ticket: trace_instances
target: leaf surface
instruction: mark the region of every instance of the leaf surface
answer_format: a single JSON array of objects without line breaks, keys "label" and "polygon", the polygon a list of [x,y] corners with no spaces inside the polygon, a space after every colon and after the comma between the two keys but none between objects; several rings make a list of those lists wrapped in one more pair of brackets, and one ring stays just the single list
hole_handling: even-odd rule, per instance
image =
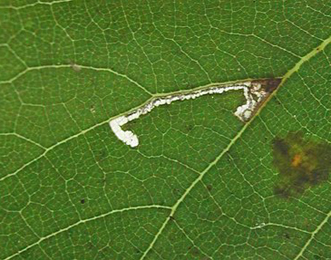
[{"label": "leaf surface", "polygon": [[[0,199],[0,259],[326,259],[331,258],[330,241],[331,228],[330,155],[331,130],[330,47],[331,8],[330,1],[144,1],[17,1],[0,2]],[[134,149],[118,140],[109,126],[109,121],[139,108],[154,98],[191,91],[218,83],[230,83],[271,78],[282,78],[281,84],[268,98],[250,121],[243,123],[233,113],[245,100],[242,92],[231,91],[218,95],[208,95],[159,107],[124,126],[139,137],[140,144]]]}]

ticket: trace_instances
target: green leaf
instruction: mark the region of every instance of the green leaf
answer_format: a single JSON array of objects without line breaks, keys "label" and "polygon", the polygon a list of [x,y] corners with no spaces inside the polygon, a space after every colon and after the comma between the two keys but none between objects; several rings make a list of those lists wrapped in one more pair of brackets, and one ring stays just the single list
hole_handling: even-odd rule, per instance
[{"label": "green leaf", "polygon": [[[331,210],[330,174],[331,168],[331,98],[330,79],[331,35],[331,1],[275,1],[93,1],[1,0],[0,8],[0,259],[330,259]],[[257,80],[281,78],[280,86],[259,103],[251,119],[243,123],[233,114],[246,100],[242,91],[228,91],[161,106],[122,126],[123,131],[131,131],[139,138],[139,144],[133,148],[118,139],[109,125],[110,121],[137,111],[153,100],[208,89],[212,86],[240,84]]]}]

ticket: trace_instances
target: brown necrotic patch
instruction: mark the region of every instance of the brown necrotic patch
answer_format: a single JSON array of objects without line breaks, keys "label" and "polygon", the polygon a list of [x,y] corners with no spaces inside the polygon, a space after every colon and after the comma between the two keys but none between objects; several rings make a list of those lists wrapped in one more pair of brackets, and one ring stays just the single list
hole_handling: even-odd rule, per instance
[{"label": "brown necrotic patch", "polygon": [[324,142],[316,141],[312,139],[306,139],[300,131],[295,133],[290,133],[284,138],[277,137],[272,141],[273,155],[273,163],[279,173],[279,179],[274,189],[276,195],[284,198],[288,198],[292,196],[296,196],[304,192],[306,189],[328,181],[331,168],[331,144]]},{"label": "brown necrotic patch", "polygon": [[276,90],[279,86],[282,80],[281,78],[268,78],[270,79],[253,80],[252,83],[257,83],[261,84],[261,86],[262,90],[263,90],[269,94],[270,94]]}]

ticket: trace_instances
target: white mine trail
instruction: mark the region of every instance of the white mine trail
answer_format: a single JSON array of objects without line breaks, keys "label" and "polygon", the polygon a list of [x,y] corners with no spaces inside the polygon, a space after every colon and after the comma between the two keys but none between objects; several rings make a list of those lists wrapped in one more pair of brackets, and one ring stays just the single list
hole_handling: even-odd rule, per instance
[{"label": "white mine trail", "polygon": [[124,131],[122,130],[122,126],[131,121],[137,119],[141,116],[151,112],[155,108],[162,105],[168,105],[176,101],[183,101],[198,98],[205,95],[220,94],[230,91],[242,90],[246,100],[246,103],[236,108],[234,115],[238,117],[241,121],[245,122],[250,119],[260,102],[269,94],[263,90],[260,83],[252,82],[248,82],[244,82],[226,85],[217,85],[201,90],[197,90],[187,93],[170,95],[163,97],[158,97],[136,110],[127,115],[121,116],[110,121],[109,124],[116,137],[127,145],[134,147],[138,146],[139,142],[137,135],[128,130]]}]

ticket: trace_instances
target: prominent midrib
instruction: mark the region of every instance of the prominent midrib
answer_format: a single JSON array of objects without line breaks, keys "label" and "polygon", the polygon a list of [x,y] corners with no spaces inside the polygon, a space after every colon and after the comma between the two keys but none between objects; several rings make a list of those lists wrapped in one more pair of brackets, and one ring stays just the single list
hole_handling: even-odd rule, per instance
[{"label": "prominent midrib", "polygon": [[[273,92],[260,108],[252,119],[247,123],[241,129],[228,145],[212,163],[207,166],[184,193],[178,201],[171,208],[171,212],[169,216],[161,226],[159,230],[150,245],[146,250],[141,258],[142,260],[153,247],[157,239],[164,229],[171,218],[175,213],[181,203],[200,180],[202,180],[205,175],[223,156],[236,142],[241,136],[255,118],[260,112],[261,110],[276,93],[283,83],[301,67],[303,63],[307,61],[325,48],[331,41],[331,35],[329,38],[323,41],[320,45],[304,56],[297,62],[295,66],[284,75],[279,88]],[[138,108],[150,101],[152,99],[159,96],[165,96],[170,94],[183,93],[195,90],[191,89],[189,90],[179,91],[162,94],[154,94],[142,104],[136,107],[112,117],[104,121],[94,125],[78,133],[60,141],[47,149],[41,154],[22,166],[14,172],[7,175],[1,178],[0,182],[11,176],[15,175],[29,165],[37,161],[56,147],[92,130],[99,126],[106,124],[112,119],[125,114]],[[38,242],[28,245],[23,249],[5,258],[10,259],[15,256],[49,238],[59,233],[60,232],[56,232],[41,238]],[[311,239],[307,241],[307,242],[302,250],[301,249],[300,256],[308,246],[313,237],[320,229],[330,216],[330,212],[325,219],[321,223],[318,229],[311,233]],[[91,67],[90,66],[78,65],[83,68],[111,72],[123,77],[123,75],[108,69]],[[47,68],[68,68],[73,65],[57,65],[55,66],[52,65],[48,66],[35,67],[36,70]],[[81,223],[76,222],[70,226],[63,228],[61,232],[69,230],[72,227],[76,226]],[[11,82],[29,71],[34,69],[30,68],[21,73],[14,79],[10,80]],[[208,85],[197,87],[196,90],[210,87],[213,83]],[[221,84],[235,83],[239,81],[231,81],[229,82],[224,82]],[[109,212],[102,215],[103,216],[112,214]],[[137,84],[130,79],[129,81],[135,84]],[[97,218],[93,218],[87,221],[91,221]],[[8,83],[6,82],[0,82],[0,83]],[[252,80],[251,78],[246,80]]]},{"label": "prominent midrib", "polygon": [[[294,67],[287,72],[283,77],[281,82],[279,86],[268,98],[259,109],[251,120],[245,124],[227,146],[201,173],[193,182],[190,186],[177,201],[172,208],[169,216],[161,226],[159,230],[156,234],[154,238],[142,256],[140,260],[144,259],[155,244],[158,238],[161,234],[169,222],[176,212],[181,203],[185,200],[186,197],[199,181],[201,181],[206,174],[231,148],[242,135],[245,131],[259,114],[263,108],[273,96],[277,93],[284,83],[288,79],[296,72],[298,71],[303,64],[325,48],[331,41],[331,36],[323,41],[320,45],[304,56],[296,63]],[[326,223],[328,219],[331,215],[331,210],[326,217],[311,234],[311,236],[305,244],[302,249],[296,257],[296,259],[301,256],[309,245],[315,235],[322,227]]]},{"label": "prominent midrib", "polygon": [[[160,94],[150,94],[150,98],[141,104],[126,111],[122,112],[92,126],[66,138],[46,148],[32,140],[24,136],[14,133],[0,133],[0,135],[14,135],[27,141],[43,149],[43,152],[20,167],[12,172],[0,178],[0,182],[8,178],[16,175],[28,166],[42,158],[49,152],[55,148],[69,141],[89,132],[98,127],[107,124],[112,120],[121,116],[126,115],[144,106],[156,98],[160,98],[172,95],[184,94],[189,93],[195,91],[207,89],[216,85],[227,85],[234,84],[245,81],[251,81],[254,79],[244,79],[239,81],[231,81],[219,83],[210,83],[205,85],[190,89],[186,90],[169,92]],[[72,65],[50,65],[46,66],[31,68],[20,73],[15,79],[23,75],[29,71],[35,70],[57,68],[55,69],[66,68],[71,68]],[[82,68],[95,70],[98,71],[106,71],[114,74],[123,77],[123,75],[109,69],[100,68],[96,67],[90,67],[82,65],[76,65]],[[133,80],[127,77],[128,81],[133,83],[139,87],[145,89],[139,84]]]},{"label": "prominent midrib", "polygon": [[[109,72],[124,78],[135,85],[151,96],[143,103],[135,107],[123,112],[116,115],[92,126],[76,134],[62,140],[51,146],[46,148],[44,152],[23,165],[17,169],[13,172],[6,175],[0,178],[0,182],[10,177],[15,175],[28,166],[33,163],[45,156],[48,152],[52,150],[56,147],[92,130],[99,126],[103,125],[107,123],[111,120],[116,118],[122,115],[125,115],[143,106],[149,102],[154,98],[159,97],[164,97],[169,95],[182,94],[188,93],[197,90],[201,90],[206,89],[217,84],[234,84],[243,81],[248,81],[252,80],[251,78],[245,79],[238,81],[231,81],[219,83],[214,83],[208,84],[187,90],[177,91],[159,94],[154,94],[150,92],[134,80],[123,74],[108,68],[95,67],[77,64],[75,65],[80,68]],[[299,69],[304,62],[308,60],[319,52],[323,50],[331,41],[331,37],[322,42],[321,44],[299,60],[292,69],[291,69],[284,75],[281,85],[294,73]],[[43,66],[39,66],[31,68],[28,68],[23,71],[19,73],[11,79],[6,81],[0,81],[0,85],[1,84],[11,83],[28,72],[33,70],[50,69],[72,68],[73,65],[47,65]],[[262,104],[259,111],[254,115],[256,116],[259,112],[268,102],[267,101]],[[269,96],[269,100],[277,91],[279,88],[273,93],[274,94]],[[16,133],[3,133],[6,135],[14,134]],[[41,146],[38,142],[36,145]]]}]

